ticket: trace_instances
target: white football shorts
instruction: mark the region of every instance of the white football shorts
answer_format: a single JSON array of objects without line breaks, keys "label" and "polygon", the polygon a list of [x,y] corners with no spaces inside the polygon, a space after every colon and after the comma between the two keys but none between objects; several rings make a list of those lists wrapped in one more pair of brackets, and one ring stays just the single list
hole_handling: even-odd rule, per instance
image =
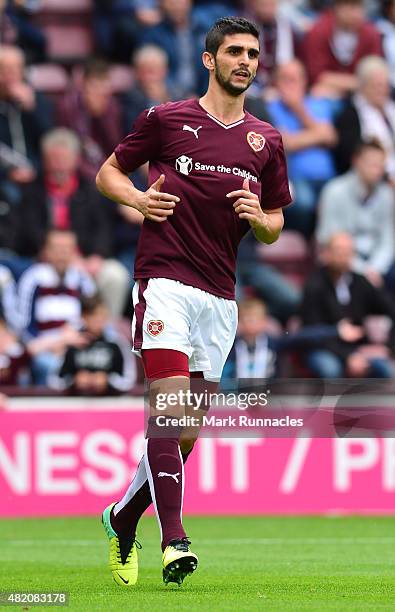
[{"label": "white football shorts", "polygon": [[237,305],[235,301],[215,296],[198,288],[174,280],[163,278],[152,278],[147,281],[143,280],[136,281],[133,290],[134,314],[132,324],[132,340],[133,352],[140,354],[141,349],[159,348],[177,350],[188,355],[190,372],[202,372],[206,380],[216,382],[220,380],[223,368],[234,341],[237,325]]}]

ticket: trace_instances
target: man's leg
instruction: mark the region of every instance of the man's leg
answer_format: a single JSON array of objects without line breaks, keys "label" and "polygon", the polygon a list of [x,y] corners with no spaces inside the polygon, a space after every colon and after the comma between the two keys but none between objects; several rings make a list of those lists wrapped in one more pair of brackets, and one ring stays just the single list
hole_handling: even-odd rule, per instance
[{"label": "man's leg", "polygon": [[[153,498],[162,536],[163,551],[172,540],[183,541],[186,537],[181,521],[184,482],[183,465],[178,441],[181,429],[178,424],[178,418],[183,414],[179,407],[175,407],[171,415],[175,419],[166,427],[160,427],[157,422],[157,416],[165,417],[169,415],[168,411],[156,410],[158,393],[162,393],[165,398],[170,394],[189,389],[188,356],[180,352],[161,349],[152,349],[142,352],[145,373],[150,385],[150,405],[151,415],[148,421],[146,451],[138,466],[135,477],[126,494],[126,506],[122,505],[118,513],[114,503],[104,510],[103,523],[110,541],[110,567],[115,581],[121,585],[135,584],[137,577],[137,554],[135,542],[135,534],[138,520]],[[174,553],[172,557],[183,556],[185,563],[189,560],[194,567],[189,566],[181,578],[176,571],[175,581],[181,583],[186,574],[194,570],[198,560],[184,543],[182,553]],[[184,570],[186,564],[180,564]]]},{"label": "man's leg", "polygon": [[[135,475],[123,498],[114,506],[111,512],[111,523],[115,531],[120,535],[132,535],[135,539],[138,522],[144,513],[152,504],[152,498],[145,466],[144,455],[140,461]],[[184,465],[192,451],[195,440],[189,438],[185,442],[181,436],[180,441],[181,454]]]},{"label": "man's leg", "polygon": [[[136,531],[139,520],[145,511],[149,508],[152,503],[152,498],[143,456],[138,466],[133,480],[122,499],[114,506],[111,512],[111,524],[115,531],[120,535],[131,536],[136,537]],[[185,464],[192,451],[199,434],[200,426],[192,428],[183,428],[179,441],[183,463]],[[193,372],[190,376],[190,387],[192,394],[202,392],[202,386],[208,391],[213,393],[217,390],[218,384],[205,381],[201,372]],[[209,409],[208,405],[197,411],[195,411],[193,406],[186,406],[186,412],[187,416],[191,416],[198,417],[200,422],[204,413],[205,415]]]},{"label": "man's leg", "polygon": [[341,378],[344,374],[344,368],[342,362],[338,356],[328,350],[321,349],[317,349],[309,352],[306,358],[306,364],[312,372],[314,376],[321,378]]},{"label": "man's leg", "polygon": [[376,357],[368,359],[369,363],[369,377],[374,378],[394,378],[394,369],[392,364],[390,360],[385,358]]},{"label": "man's leg", "polygon": [[198,561],[197,556],[188,549],[190,544],[182,524],[182,510],[184,490],[184,469],[179,442],[182,427],[179,420],[185,416],[185,401],[190,390],[188,360],[187,354],[174,350],[174,367],[163,370],[162,349],[143,351],[144,367],[149,380],[150,414],[146,436],[146,450],[144,458],[149,485],[161,533],[163,576],[164,583],[175,582],[181,585],[185,577],[196,569]]}]

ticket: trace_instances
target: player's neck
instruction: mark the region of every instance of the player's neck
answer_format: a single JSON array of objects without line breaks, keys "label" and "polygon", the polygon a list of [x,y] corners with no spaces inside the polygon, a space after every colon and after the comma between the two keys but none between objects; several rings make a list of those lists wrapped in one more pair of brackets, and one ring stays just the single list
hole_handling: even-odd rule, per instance
[{"label": "player's neck", "polygon": [[211,115],[226,125],[228,125],[238,121],[244,118],[244,102],[245,96],[242,94],[236,97],[231,96],[223,90],[219,88],[209,88],[205,95],[199,100],[200,105]]}]

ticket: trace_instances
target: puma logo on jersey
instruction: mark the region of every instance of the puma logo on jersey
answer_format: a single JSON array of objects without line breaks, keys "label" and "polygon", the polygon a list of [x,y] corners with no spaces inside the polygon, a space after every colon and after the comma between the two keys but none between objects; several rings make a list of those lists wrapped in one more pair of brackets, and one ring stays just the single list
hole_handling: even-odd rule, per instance
[{"label": "puma logo on jersey", "polygon": [[188,131],[194,133],[194,134],[197,140],[199,136],[198,134],[198,131],[203,127],[201,126],[197,127],[199,128],[194,129],[188,125],[184,124],[183,127],[183,131]]},{"label": "puma logo on jersey", "polygon": [[180,474],[181,473],[172,474],[165,472],[159,472],[158,474],[158,478],[167,476],[172,478],[176,481],[177,485],[179,482],[178,477]]},{"label": "puma logo on jersey", "polygon": [[148,110],[147,117],[147,119],[150,115],[150,114],[154,112],[155,110],[155,106],[153,106]]}]

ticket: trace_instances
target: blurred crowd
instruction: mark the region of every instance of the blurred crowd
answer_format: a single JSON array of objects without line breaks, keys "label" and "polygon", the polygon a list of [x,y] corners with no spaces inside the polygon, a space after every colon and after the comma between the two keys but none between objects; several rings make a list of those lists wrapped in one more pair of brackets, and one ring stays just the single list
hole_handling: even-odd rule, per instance
[{"label": "blurred crowd", "polygon": [[[395,0],[248,0],[215,2],[203,0],[81,0],[82,22],[78,16],[78,4],[59,1],[56,14],[51,16],[47,0],[0,0],[0,386],[4,388],[42,386],[69,393],[95,395],[126,393],[142,380],[141,368],[128,348],[128,326],[133,264],[142,215],[105,199],[95,188],[95,173],[143,109],[168,101],[204,94],[208,77],[200,59],[206,32],[218,17],[237,14],[253,19],[260,32],[261,55],[257,77],[248,94],[245,109],[281,130],[287,156],[293,203],[285,211],[286,227],[277,245],[262,248],[250,234],[241,243],[237,275],[237,295],[240,313],[238,334],[224,371],[224,387],[236,378],[307,377],[356,377],[389,378],[395,375]],[[54,42],[61,40],[62,26],[71,30],[84,27],[93,44],[89,56],[74,49],[71,34],[64,58]],[[146,189],[147,167],[141,167],[130,177],[139,189]]]}]

